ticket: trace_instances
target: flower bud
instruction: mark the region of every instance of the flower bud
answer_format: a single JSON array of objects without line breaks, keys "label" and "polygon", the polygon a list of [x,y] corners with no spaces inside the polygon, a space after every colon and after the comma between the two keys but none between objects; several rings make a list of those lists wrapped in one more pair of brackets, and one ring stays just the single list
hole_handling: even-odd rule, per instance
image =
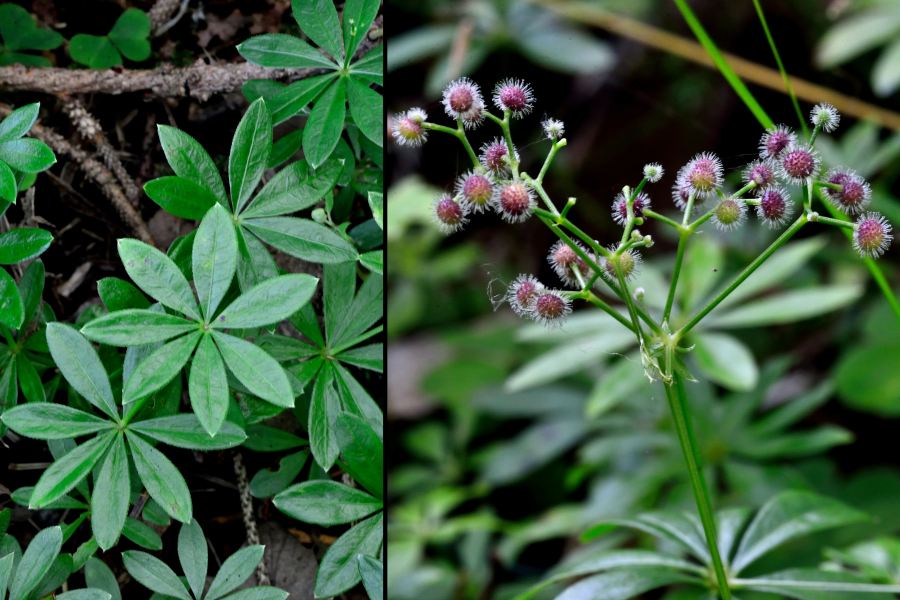
[{"label": "flower bud", "polygon": [[454,120],[461,119],[467,129],[477,126],[484,119],[484,103],[480,88],[473,82],[467,78],[461,78],[451,82],[444,90],[442,101],[446,113]]},{"label": "flower bud", "polygon": [[871,199],[871,189],[869,184],[854,171],[847,169],[836,170],[832,169],[827,176],[826,182],[842,186],[840,191],[827,187],[822,188],[825,194],[836,208],[850,215],[859,214],[867,207]]},{"label": "flower bud", "polygon": [[470,212],[478,213],[482,212],[491,205],[495,192],[492,180],[489,176],[472,171],[469,171],[458,178],[456,182],[455,189],[456,194],[466,206]]},{"label": "flower bud", "polygon": [[394,139],[399,145],[412,146],[412,147],[421,146],[427,139],[428,132],[423,125],[427,118],[425,111],[419,108],[412,108],[405,112],[397,115],[392,120],[392,135]]},{"label": "flower bud", "polygon": [[765,188],[776,183],[776,165],[769,159],[763,159],[751,162],[746,168],[743,174],[743,180],[745,184],[755,183],[758,189]]},{"label": "flower bud", "polygon": [[680,210],[684,210],[686,207],[691,193],[689,187],[683,182],[682,177],[683,167],[677,177],[672,189],[672,197],[676,207]]},{"label": "flower bud", "polygon": [[558,141],[564,134],[565,130],[564,123],[558,119],[548,118],[542,122],[542,127],[547,138],[551,141]]},{"label": "flower bud", "polygon": [[801,145],[795,145],[785,150],[781,156],[780,161],[780,171],[783,178],[797,184],[801,184],[805,183],[807,179],[815,175],[819,168],[819,159],[817,154],[811,146]]},{"label": "flower bud", "polygon": [[716,207],[711,220],[720,231],[731,231],[743,225],[746,217],[746,204],[739,199],[731,198],[727,198],[719,203]]},{"label": "flower bud", "polygon": [[533,308],[530,314],[534,320],[547,326],[556,327],[561,326],[564,320],[571,312],[571,302],[561,294],[555,291],[549,290],[544,290],[535,299]]},{"label": "flower bud", "polygon": [[509,78],[496,85],[494,91],[493,100],[496,107],[500,110],[504,111],[509,110],[513,118],[520,118],[528,114],[532,110],[534,102],[534,97],[532,89],[530,85],[521,80]]},{"label": "flower bud", "polygon": [[832,105],[827,103],[819,103],[811,111],[810,116],[810,120],[814,126],[820,127],[824,132],[832,132],[838,127],[840,120],[840,114],[836,108]]},{"label": "flower bud", "polygon": [[760,156],[762,158],[776,159],[780,157],[784,150],[795,144],[797,140],[796,135],[791,129],[783,125],[780,125],[775,128],[764,133],[761,138],[759,146]]},{"label": "flower bud", "polygon": [[715,155],[708,152],[697,154],[684,168],[681,174],[682,184],[688,188],[689,193],[693,192],[697,198],[705,198],[710,196],[722,185],[723,177],[722,161]]},{"label": "flower bud", "polygon": [[643,176],[651,183],[655,183],[659,181],[664,174],[664,168],[658,163],[648,163],[643,168]]},{"label": "flower bud", "polygon": [[468,221],[467,216],[468,212],[466,207],[455,200],[448,194],[443,194],[434,204],[433,210],[435,219],[438,226],[443,233],[448,234],[453,233],[461,229]]},{"label": "flower bud", "polygon": [[784,189],[776,185],[765,190],[760,198],[757,207],[757,215],[764,225],[773,229],[778,227],[784,223],[793,214],[793,205]]},{"label": "flower bud", "polygon": [[633,250],[627,250],[618,255],[614,254],[604,260],[604,267],[607,274],[614,281],[618,281],[617,266],[621,273],[624,279],[629,279],[635,275],[641,260],[641,255],[637,252]]},{"label": "flower bud", "polygon": [[313,210],[311,214],[313,221],[320,223],[325,223],[327,220],[327,214],[324,208],[319,207]]},{"label": "flower bud", "polygon": [[[624,193],[620,192],[615,198],[612,204],[612,219],[619,225],[624,227],[627,222],[627,199]],[[635,217],[643,217],[643,210],[651,206],[651,201],[649,197],[645,192],[640,192],[634,200],[632,208]]]},{"label": "flower bud", "polygon": [[533,309],[535,301],[540,294],[544,291],[544,287],[533,275],[520,274],[508,288],[506,298],[515,313],[520,316],[528,316]]},{"label": "flower bud", "polygon": [[521,181],[511,181],[505,183],[501,186],[494,202],[495,209],[506,222],[517,223],[525,220],[530,217],[532,211],[535,206],[534,194],[532,190]]},{"label": "flower bud", "polygon": [[[490,142],[484,144],[481,148],[480,160],[483,166],[489,171],[495,174],[503,173],[507,171],[509,166],[508,157],[508,148],[506,142],[500,138],[496,138]],[[516,151],[516,159],[518,159],[518,154]]]},{"label": "flower bud", "polygon": [[[579,285],[577,278],[575,277],[573,267],[576,267],[583,276],[588,272],[588,266],[569,245],[561,240],[555,243],[551,248],[548,254],[547,259],[554,271],[560,279],[570,286],[575,286]],[[577,244],[578,248],[587,254],[586,250],[581,245]]]},{"label": "flower bud", "polygon": [[879,213],[870,212],[863,215],[856,221],[853,238],[853,246],[862,257],[879,258],[885,252],[893,239],[891,224]]}]

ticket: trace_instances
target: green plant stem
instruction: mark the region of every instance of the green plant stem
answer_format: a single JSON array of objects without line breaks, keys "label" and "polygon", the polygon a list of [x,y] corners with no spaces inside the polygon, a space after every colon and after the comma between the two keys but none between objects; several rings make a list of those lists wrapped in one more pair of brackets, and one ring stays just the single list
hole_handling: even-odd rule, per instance
[{"label": "green plant stem", "polygon": [[452,128],[428,122],[423,123],[423,127],[428,130],[435,131],[448,134],[460,140],[473,164],[476,168],[481,166],[477,157],[465,134],[464,128],[461,120],[459,120],[457,129]]},{"label": "green plant stem", "polygon": [[[553,219],[557,219],[562,216],[540,183],[530,178],[531,177],[524,173],[522,175],[523,180],[532,187],[544,203],[552,216]],[[537,208],[535,212],[537,215]]]},{"label": "green plant stem", "polygon": [[728,580],[718,548],[716,529],[711,499],[704,479],[700,455],[690,420],[690,411],[681,375],[673,371],[671,375],[671,383],[664,386],[679,442],[688,471],[692,490],[704,531],[718,586],[719,594],[723,600],[731,600],[731,595]]},{"label": "green plant stem", "polygon": [[855,224],[851,222],[833,218],[825,217],[820,215],[815,217],[814,221],[816,222],[823,223],[851,230],[855,229]]},{"label": "green plant stem", "polygon": [[642,328],[641,328],[636,306],[629,290],[627,283],[619,265],[618,260],[614,264],[614,268],[622,293],[622,297],[625,302],[632,320],[633,330],[637,336],[642,348],[645,346],[644,336]]},{"label": "green plant stem", "polygon": [[681,224],[674,220],[650,209],[646,208],[643,211],[643,217],[651,218],[671,226],[680,232],[683,229]]},{"label": "green plant stem", "polygon": [[765,250],[738,274],[732,282],[693,317],[675,335],[680,339],[723,301],[776,251],[782,246],[809,221],[805,212]]},{"label": "green plant stem", "polygon": [[630,331],[635,332],[632,322],[599,297],[589,289],[582,291],[577,297],[581,298],[604,311],[624,326]]},{"label": "green plant stem", "polygon": [[544,178],[558,151],[567,145],[567,140],[563,138],[556,142],[553,143],[549,152],[535,181],[539,185],[541,185]]},{"label": "green plant stem", "polygon": [[683,228],[680,233],[676,253],[673,272],[663,314],[663,322],[667,322],[670,318],[673,307],[677,287],[677,283],[679,279],[685,252],[688,239],[692,232],[690,228]]}]

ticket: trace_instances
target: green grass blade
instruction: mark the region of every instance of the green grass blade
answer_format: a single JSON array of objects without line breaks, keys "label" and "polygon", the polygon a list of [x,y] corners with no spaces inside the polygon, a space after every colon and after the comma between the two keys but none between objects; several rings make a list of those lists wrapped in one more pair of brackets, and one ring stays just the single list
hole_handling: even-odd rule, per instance
[{"label": "green grass blade", "polygon": [[753,0],[753,3],[777,65],[785,84],[786,89],[789,95],[798,118],[804,137],[809,138],[809,132],[807,124],[799,105],[799,103],[788,75],[782,61],[773,37],[770,31],[762,8],[759,0]]},{"label": "green grass blade", "polygon": [[697,39],[706,50],[721,73],[765,129],[774,128],[774,123],[740,78],[729,65],[714,42],[709,36],[692,10],[684,0],[673,0]]}]

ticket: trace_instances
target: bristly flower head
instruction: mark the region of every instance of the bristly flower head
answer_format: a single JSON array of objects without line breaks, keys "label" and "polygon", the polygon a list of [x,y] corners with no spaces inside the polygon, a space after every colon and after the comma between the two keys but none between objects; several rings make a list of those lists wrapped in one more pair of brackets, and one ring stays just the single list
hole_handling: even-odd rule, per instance
[{"label": "bristly flower head", "polygon": [[664,173],[663,167],[658,163],[648,163],[643,168],[643,176],[651,183],[656,183],[661,179]]},{"label": "bristly flower head", "polygon": [[796,145],[786,149],[782,154],[780,158],[780,172],[782,177],[794,183],[799,184],[805,183],[808,178],[812,177],[818,172],[820,164],[819,158],[816,152],[811,146],[805,145]]},{"label": "bristly flower head", "polygon": [[444,89],[442,101],[446,112],[453,120],[462,119],[465,127],[470,128],[477,126],[484,117],[484,102],[479,86],[465,77],[453,81]]},{"label": "bristly flower head", "polygon": [[863,215],[856,221],[853,239],[853,246],[862,257],[878,258],[885,252],[893,239],[891,224],[879,213],[870,212]]},{"label": "bristly flower head", "polygon": [[529,316],[534,307],[535,300],[545,289],[543,285],[532,275],[520,274],[508,288],[506,298],[515,313],[520,316]]},{"label": "bristly flower head", "polygon": [[795,144],[797,140],[796,135],[791,129],[783,125],[778,125],[776,128],[765,132],[762,136],[759,144],[760,158],[766,158],[775,159],[779,158],[785,149]]},{"label": "bristly flower head", "polygon": [[571,305],[570,300],[558,292],[551,290],[543,290],[534,301],[534,305],[529,315],[536,321],[550,327],[556,327],[561,326],[564,320],[571,312]]},{"label": "bristly flower head", "polygon": [[691,192],[689,187],[683,180],[684,166],[679,171],[672,189],[672,197],[676,207],[680,210],[684,210],[688,202]]},{"label": "bristly flower head", "polygon": [[435,220],[442,232],[446,234],[454,233],[462,228],[468,221],[467,217],[468,211],[467,207],[459,203],[448,194],[444,194],[435,202],[433,208]]},{"label": "bristly flower head", "polygon": [[392,120],[392,135],[394,139],[399,145],[412,146],[412,147],[421,146],[427,139],[428,131],[422,126],[427,119],[427,114],[420,108],[412,108],[407,111],[394,116]]},{"label": "bristly flower head", "polygon": [[[614,221],[619,225],[624,227],[627,222],[627,198],[623,192],[619,192],[613,201],[612,206],[612,216]],[[651,206],[651,201],[649,197],[646,193],[642,192],[635,197],[632,208],[635,217],[643,217],[643,210]]]},{"label": "bristly flower head", "polygon": [[[489,171],[496,174],[505,172],[509,166],[507,157],[508,151],[506,142],[500,138],[495,139],[481,146],[481,151],[480,160],[483,166]],[[516,150],[516,159],[518,159],[518,153]]]},{"label": "bristly flower head", "polygon": [[530,188],[520,181],[512,181],[502,184],[495,198],[494,205],[496,210],[504,220],[510,223],[518,223],[529,218],[535,205],[534,193]]},{"label": "bristly flower head", "polygon": [[551,118],[547,118],[541,124],[546,137],[551,141],[556,141],[563,137],[565,130],[564,123],[560,120]]},{"label": "bristly flower head", "polygon": [[721,161],[716,155],[708,152],[703,152],[695,156],[681,171],[682,182],[697,197],[705,198],[710,196],[722,185],[723,177],[723,169]]},{"label": "bristly flower head", "polygon": [[867,181],[850,169],[832,169],[827,176],[827,183],[843,186],[840,191],[827,187],[823,187],[824,193],[831,201],[835,207],[848,214],[852,215],[859,214],[868,206],[871,198],[871,188]]},{"label": "bristly flower head", "polygon": [[521,80],[509,78],[497,84],[494,89],[493,100],[498,109],[504,111],[509,110],[513,118],[520,118],[531,112],[534,104],[534,97],[532,89],[530,85]]},{"label": "bristly flower head", "polygon": [[838,127],[840,120],[840,113],[833,105],[826,103],[819,103],[811,111],[810,116],[810,120],[813,125],[819,127],[824,131],[829,133],[833,131]]},{"label": "bristly flower head", "polygon": [[[578,281],[574,274],[573,266],[583,275],[588,274],[588,266],[576,252],[564,242],[561,240],[555,243],[551,248],[548,254],[547,259],[554,271],[560,279],[570,286],[578,286]],[[587,254],[587,252],[580,244],[578,248]]]},{"label": "bristly flower head", "polygon": [[458,178],[455,187],[455,192],[470,211],[474,213],[481,213],[491,205],[495,192],[494,186],[491,178],[487,175],[473,171],[469,171]]},{"label": "bristly flower head", "polygon": [[[616,265],[621,271],[623,278],[629,279],[636,275],[637,271],[642,259],[641,254],[634,250],[626,250],[617,256],[613,255],[609,258],[604,259],[603,266],[608,276],[614,281],[618,280]],[[613,247],[609,249],[614,252],[615,248]]]},{"label": "bristly flower head", "polygon": [[776,183],[776,165],[769,159],[763,159],[751,162],[746,168],[743,174],[743,180],[745,184],[755,183],[758,189],[765,188]]},{"label": "bristly flower head", "polygon": [[727,198],[718,204],[715,209],[712,218],[713,223],[719,230],[727,232],[734,230],[742,226],[745,220],[747,211],[745,203],[739,199],[731,198]]},{"label": "bristly flower head", "polygon": [[778,186],[774,186],[765,190],[760,198],[760,202],[757,206],[757,216],[766,226],[773,229],[782,225],[786,220],[790,218],[793,212],[793,205],[784,189]]}]

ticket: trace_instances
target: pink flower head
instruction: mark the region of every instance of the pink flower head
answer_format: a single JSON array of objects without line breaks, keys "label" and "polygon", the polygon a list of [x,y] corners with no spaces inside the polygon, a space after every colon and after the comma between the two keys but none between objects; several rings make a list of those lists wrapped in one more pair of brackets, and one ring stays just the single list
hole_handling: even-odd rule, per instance
[{"label": "pink flower head", "polygon": [[457,179],[455,189],[456,195],[460,197],[462,201],[471,212],[478,213],[482,212],[491,205],[495,192],[492,180],[488,175],[482,174],[474,171],[470,171],[462,175]]},{"label": "pink flower head", "polygon": [[448,194],[444,194],[434,203],[433,210],[434,217],[441,231],[447,234],[453,233],[461,229],[468,221],[467,216],[468,212],[467,208],[456,201]]},{"label": "pink flower head", "polygon": [[[484,144],[481,148],[480,160],[483,166],[489,171],[496,174],[505,172],[508,168],[508,150],[506,142],[500,138],[496,138],[490,142]],[[516,151],[516,157],[518,160],[518,154]]]},{"label": "pink flower head", "polygon": [[[618,281],[618,276],[616,268],[617,266],[625,279],[629,279],[636,275],[639,266],[642,260],[641,254],[634,250],[626,250],[617,256],[613,255],[611,258],[604,259],[603,266],[608,276],[614,281]],[[616,248],[610,248],[614,252]]]},{"label": "pink flower head", "polygon": [[520,118],[531,112],[534,102],[534,97],[532,89],[530,85],[521,80],[509,78],[496,85],[493,96],[493,100],[498,109],[504,111],[509,110],[512,116],[516,118]]},{"label": "pink flower head", "polygon": [[714,224],[720,231],[731,231],[737,229],[744,223],[746,216],[746,206],[744,202],[739,199],[731,198],[727,198],[718,204],[715,209],[712,218]]},{"label": "pink flower head", "polygon": [[494,207],[504,220],[510,223],[517,223],[525,220],[529,217],[535,205],[534,194],[530,188],[520,181],[512,181],[502,184],[495,198]]},{"label": "pink flower head", "polygon": [[[627,199],[621,191],[615,198],[612,205],[612,214],[613,220],[619,225],[624,227],[627,222]],[[632,208],[635,217],[643,217],[643,210],[651,206],[651,201],[649,197],[645,192],[640,192],[634,200]]]},{"label": "pink flower head", "polygon": [[811,146],[801,145],[796,145],[786,149],[782,154],[780,158],[780,171],[783,178],[795,183],[800,184],[805,183],[807,179],[814,176],[817,172],[819,168],[819,159],[817,154]]},{"label": "pink flower head", "polygon": [[[574,268],[575,266],[582,275],[588,274],[588,266],[584,261],[571,247],[561,240],[555,243],[551,248],[548,254],[547,260],[559,278],[570,286],[578,286],[578,281],[574,274]],[[587,252],[582,246],[578,245],[579,249],[587,255]]]},{"label": "pink flower head", "polygon": [[484,102],[479,86],[465,77],[453,81],[444,89],[442,101],[446,112],[453,120],[460,119],[468,129],[476,126],[484,119]]},{"label": "pink flower head", "polygon": [[697,154],[684,168],[682,174],[682,183],[698,197],[706,198],[713,194],[722,184],[723,176],[723,170],[721,160],[715,155],[708,152]]},{"label": "pink flower head", "polygon": [[857,220],[853,237],[853,246],[862,257],[879,258],[889,246],[893,238],[891,224],[879,213],[870,212],[863,215]]},{"label": "pink flower head", "polygon": [[558,292],[550,290],[543,290],[535,299],[533,308],[531,311],[531,316],[534,320],[547,326],[556,327],[562,325],[563,321],[571,312],[571,305],[570,301]]},{"label": "pink flower head", "polygon": [[399,145],[412,146],[421,146],[427,139],[428,132],[423,125],[427,118],[425,111],[419,108],[412,108],[405,112],[394,116],[391,129],[393,138]]},{"label": "pink flower head", "polygon": [[763,159],[751,162],[746,168],[743,175],[743,179],[746,185],[752,182],[760,189],[773,185],[776,181],[776,165],[769,159]]},{"label": "pink flower head", "polygon": [[785,149],[795,144],[797,140],[796,135],[791,129],[783,125],[779,125],[774,129],[767,131],[762,135],[759,146],[760,158],[766,158],[775,159],[779,158]]},{"label": "pink flower head", "polygon": [[757,206],[757,216],[766,226],[773,229],[783,224],[793,214],[793,205],[784,189],[777,186],[773,186],[764,191]]},{"label": "pink flower head", "polygon": [[515,313],[520,316],[528,316],[533,309],[536,299],[545,289],[543,285],[532,275],[520,274],[508,288],[506,298]]},{"label": "pink flower head", "polygon": [[677,176],[672,189],[672,197],[675,204],[678,209],[683,210],[685,209],[691,193],[690,189],[684,181],[682,176],[683,174],[684,168],[682,167]]},{"label": "pink flower head", "polygon": [[823,188],[825,195],[831,200],[835,207],[848,214],[859,214],[867,207],[871,199],[871,188],[867,181],[853,171],[848,169],[836,170],[832,169],[827,176],[827,183],[843,186],[840,191],[827,187]]}]

